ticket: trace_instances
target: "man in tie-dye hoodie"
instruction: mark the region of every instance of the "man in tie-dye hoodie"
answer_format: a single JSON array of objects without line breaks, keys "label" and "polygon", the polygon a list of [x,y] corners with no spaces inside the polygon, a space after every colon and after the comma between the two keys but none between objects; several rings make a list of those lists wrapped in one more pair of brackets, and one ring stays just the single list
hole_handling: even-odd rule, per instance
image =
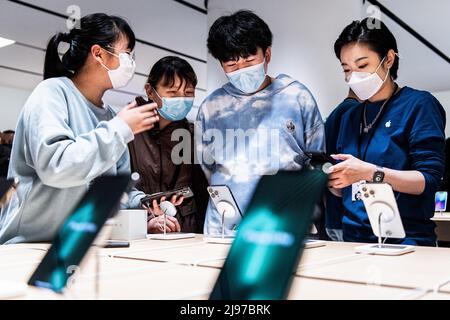
[{"label": "man in tie-dye hoodie", "polygon": [[[229,187],[243,214],[251,199],[253,193],[262,175],[273,174],[280,170],[300,170],[307,160],[304,151],[309,150],[325,151],[324,125],[314,97],[304,85],[286,75],[280,75],[274,79],[266,74],[271,58],[272,34],[266,23],[251,11],[240,11],[232,15],[219,18],[211,28],[208,40],[208,50],[221,64],[230,82],[211,94],[201,105],[196,123],[197,157],[211,185],[225,185]],[[204,230],[205,234],[218,235],[222,232],[222,218],[211,201],[207,210]],[[242,218],[238,213],[234,218],[227,218],[225,222],[225,234],[232,234]]]}]

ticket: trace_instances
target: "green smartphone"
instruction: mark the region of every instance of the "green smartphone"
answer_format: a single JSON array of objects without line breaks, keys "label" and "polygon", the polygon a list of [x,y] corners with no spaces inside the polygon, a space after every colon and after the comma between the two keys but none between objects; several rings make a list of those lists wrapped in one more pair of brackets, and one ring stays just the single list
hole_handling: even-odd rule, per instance
[{"label": "green smartphone", "polygon": [[310,228],[315,205],[320,199],[326,186],[328,176],[320,169],[305,168],[300,171],[280,171],[275,175],[263,176],[258,185],[249,206],[239,227],[237,234],[226,261],[210,297],[213,300],[281,300],[287,298],[292,281],[293,273],[297,267],[302,253],[306,237]]},{"label": "green smartphone", "polygon": [[87,254],[97,236],[105,223],[118,208],[122,195],[131,189],[135,182],[131,180],[129,175],[121,175],[117,176],[105,176],[97,178],[90,187],[90,188],[62,225],[53,240],[49,250],[31,277],[28,283],[29,285],[52,290],[58,293],[62,293],[65,288],[70,278],[76,270],[80,268],[80,264]]}]

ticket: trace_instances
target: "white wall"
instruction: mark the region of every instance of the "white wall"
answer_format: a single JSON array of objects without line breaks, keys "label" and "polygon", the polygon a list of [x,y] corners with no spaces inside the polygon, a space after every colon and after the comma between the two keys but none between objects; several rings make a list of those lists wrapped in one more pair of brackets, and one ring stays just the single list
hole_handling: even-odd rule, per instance
[{"label": "white wall", "polygon": [[[333,45],[343,28],[352,21],[361,18],[362,10],[362,2],[358,0],[340,0],[338,5],[328,0],[284,0],[278,3],[271,0],[210,0],[208,8],[208,26],[212,25],[215,20],[222,15],[231,13],[240,9],[249,9],[253,11],[266,21],[274,34],[273,53],[273,60],[269,67],[269,73],[272,77],[282,73],[290,75],[306,85],[317,99],[319,107],[324,118],[341,102],[348,92],[348,88],[344,81],[341,66],[334,54]],[[224,84],[226,79],[218,62],[209,55],[208,62],[208,91],[210,92]]]},{"label": "white wall", "polygon": [[445,91],[441,92],[432,93],[440,102],[444,108],[446,112],[446,137],[450,137],[450,91]]},{"label": "white wall", "polygon": [[8,130],[10,129],[15,130],[18,118],[21,110],[31,92],[25,90],[6,87],[0,85],[0,131]]},{"label": "white wall", "polygon": [[[128,1],[114,0],[106,1],[76,0],[33,0],[28,2],[57,13],[65,14],[68,7],[72,5],[79,6],[82,16],[96,12],[104,12],[121,16],[127,19],[139,39],[194,57],[201,60],[186,58],[197,74],[199,81],[195,104],[199,105],[206,96],[206,63],[202,62],[206,59],[207,16],[180,3],[170,0],[136,0]],[[0,0],[0,36],[15,40],[18,44],[0,48],[0,86],[27,90],[31,92],[42,79],[43,64],[45,52],[38,48],[45,48],[50,37],[57,32],[67,32],[66,20],[54,15],[9,1]],[[122,107],[126,105],[138,95],[144,94],[144,85],[148,74],[152,66],[162,57],[175,54],[166,50],[141,43],[137,43],[136,47],[137,65],[137,71],[141,74],[135,76],[128,86],[119,92],[111,90],[104,97],[105,102],[114,106]],[[203,8],[203,0],[197,0],[192,3],[200,4]],[[7,103],[0,94],[0,105]],[[0,131],[4,125],[0,122]]]}]

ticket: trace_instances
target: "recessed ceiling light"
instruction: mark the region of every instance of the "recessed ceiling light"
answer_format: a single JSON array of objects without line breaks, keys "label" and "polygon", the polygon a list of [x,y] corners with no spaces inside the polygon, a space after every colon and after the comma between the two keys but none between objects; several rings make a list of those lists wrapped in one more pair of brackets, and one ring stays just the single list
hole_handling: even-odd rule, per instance
[{"label": "recessed ceiling light", "polygon": [[0,38],[0,48],[1,48],[14,44],[16,41],[8,39],[1,37]]}]

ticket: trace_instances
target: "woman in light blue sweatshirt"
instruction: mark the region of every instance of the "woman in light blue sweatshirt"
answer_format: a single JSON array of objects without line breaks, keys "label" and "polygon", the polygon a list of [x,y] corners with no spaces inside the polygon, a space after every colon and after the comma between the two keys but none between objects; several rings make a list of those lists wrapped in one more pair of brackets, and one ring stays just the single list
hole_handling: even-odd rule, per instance
[{"label": "woman in light blue sweatshirt", "polygon": [[[150,129],[158,120],[156,104],[139,107],[132,103],[117,114],[101,101],[105,91],[126,86],[134,75],[135,63],[132,54],[135,44],[135,36],[129,25],[121,18],[104,14],[92,14],[81,19],[81,28],[72,30],[66,34],[59,33],[51,39],[47,49],[44,76],[46,80],[37,86],[23,108],[17,126],[8,176],[19,180],[18,190],[0,215],[0,244],[50,241],[58,228],[86,191],[90,183],[99,176],[131,172],[127,144],[134,139],[134,135]],[[140,207],[140,200],[144,194],[133,190],[125,207]],[[58,44],[65,42],[71,46],[60,61],[58,53]]]}]

